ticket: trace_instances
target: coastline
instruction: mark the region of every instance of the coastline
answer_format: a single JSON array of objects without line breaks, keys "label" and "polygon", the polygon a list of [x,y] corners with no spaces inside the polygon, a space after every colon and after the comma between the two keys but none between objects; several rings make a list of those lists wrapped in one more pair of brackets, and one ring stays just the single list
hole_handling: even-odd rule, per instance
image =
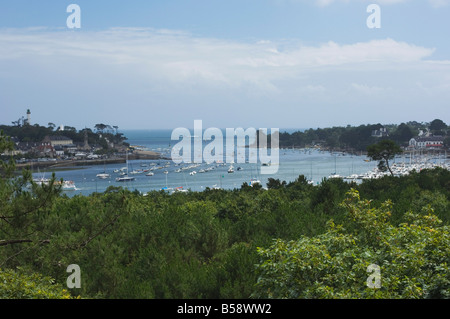
[{"label": "coastline", "polygon": [[[24,163],[16,164],[16,169],[19,170],[26,168],[30,168],[31,170],[40,169],[51,169],[56,168],[60,169],[67,168],[73,169],[73,167],[78,166],[83,166],[100,165],[109,164],[126,163],[126,155],[118,155],[113,157],[101,159],[73,159],[67,160],[45,161],[35,161]],[[151,151],[143,151],[139,150],[132,153],[128,155],[128,160],[168,160],[169,158],[163,156],[160,153]]]}]

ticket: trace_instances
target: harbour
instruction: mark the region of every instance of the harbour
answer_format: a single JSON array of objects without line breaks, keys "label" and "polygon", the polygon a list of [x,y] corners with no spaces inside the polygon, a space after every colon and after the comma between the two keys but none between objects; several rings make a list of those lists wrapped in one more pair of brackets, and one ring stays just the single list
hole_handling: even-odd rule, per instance
[{"label": "harbour", "polygon": [[[158,191],[163,190],[168,192],[193,191],[202,191],[206,189],[232,189],[239,188],[244,184],[251,185],[260,184],[264,189],[270,178],[288,182],[293,182],[302,174],[310,184],[317,185],[321,183],[323,179],[340,178],[346,181],[360,183],[366,179],[380,178],[391,173],[378,171],[376,161],[368,161],[364,155],[347,155],[343,153],[336,153],[314,149],[281,149],[280,154],[279,168],[275,174],[261,174],[261,167],[264,163],[185,163],[177,164],[168,159],[136,160],[128,160],[128,166],[122,162],[81,166],[74,170],[62,170],[54,172],[57,180],[62,179],[71,183],[62,189],[68,196],[87,195],[97,192],[104,192],[111,186],[125,188],[145,194],[150,191]],[[429,169],[439,167],[450,169],[449,159],[443,157],[437,158],[421,156],[407,161],[405,157],[396,157],[391,165],[394,176],[404,176],[415,170]],[[32,175],[37,180],[51,177],[52,170],[42,170]]]}]

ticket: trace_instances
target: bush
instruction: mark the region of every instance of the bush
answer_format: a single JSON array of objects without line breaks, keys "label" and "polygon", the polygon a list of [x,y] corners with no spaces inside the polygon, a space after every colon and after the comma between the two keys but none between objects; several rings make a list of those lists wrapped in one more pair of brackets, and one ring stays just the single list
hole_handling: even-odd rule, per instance
[{"label": "bush", "polygon": [[[350,222],[354,224],[350,233],[344,227],[335,225],[333,221],[328,222],[328,232],[314,237],[304,237],[295,241],[276,240],[270,248],[258,248],[260,259],[258,266],[259,277],[254,296],[265,298],[450,298],[450,273],[448,263],[450,252],[450,230],[448,226],[443,226],[430,207],[425,207],[421,213],[407,213],[405,217],[408,221],[396,227],[388,222],[391,212],[392,202],[387,201],[377,208],[372,208],[370,201],[360,199],[358,191],[352,189],[342,205],[346,208]],[[381,286],[373,289],[366,284],[371,275],[368,271],[369,265],[378,265],[380,272]]]},{"label": "bush", "polygon": [[4,270],[0,269],[0,299],[70,299],[72,298],[69,292],[60,285],[55,283],[54,279],[35,273],[31,274],[31,275],[23,273],[19,268],[17,272],[9,269]]}]

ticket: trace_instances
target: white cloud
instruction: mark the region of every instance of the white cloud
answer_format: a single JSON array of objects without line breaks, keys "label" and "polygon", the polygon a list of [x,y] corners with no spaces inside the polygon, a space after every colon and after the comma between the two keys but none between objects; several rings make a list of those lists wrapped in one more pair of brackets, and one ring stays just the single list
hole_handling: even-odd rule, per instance
[{"label": "white cloud", "polygon": [[[296,116],[281,112],[283,107],[301,112],[297,105],[322,105],[308,109],[308,117],[319,111],[316,116],[327,116],[322,109],[327,105],[350,105],[360,96],[374,96],[388,108],[392,100],[399,104],[399,97],[414,98],[411,104],[420,102],[418,81],[425,87],[446,88],[450,72],[448,61],[432,60],[434,49],[389,39],[343,44],[329,42],[314,46],[306,46],[296,41],[280,46],[275,41],[262,41],[248,42],[196,37],[181,31],[123,28],[117,28],[101,31],[69,32],[65,30],[0,30],[0,107],[5,100],[13,107],[40,104],[46,112],[56,116],[75,118],[88,113],[95,122],[99,117],[114,124],[119,119],[131,127],[170,116],[181,121],[191,117],[220,119],[219,127],[226,120],[232,121],[238,119],[250,121],[256,114],[269,122],[287,116],[285,125],[293,125]],[[449,93],[438,89],[432,99],[438,100]],[[59,120],[46,117],[45,122]],[[436,105],[436,111],[444,106]],[[66,111],[60,112],[62,104]]]},{"label": "white cloud", "polygon": [[0,32],[0,60],[19,61],[23,60],[54,64],[58,63],[81,64],[91,63],[100,68],[133,72],[142,76],[174,83],[187,83],[191,85],[202,83],[224,85],[235,87],[242,83],[272,87],[271,81],[296,75],[314,68],[335,66],[364,67],[364,64],[379,63],[395,64],[420,61],[432,55],[434,49],[421,47],[390,39],[378,40],[342,45],[334,42],[330,42],[317,46],[307,46],[295,45],[291,50],[278,51],[276,43],[265,41],[254,43],[246,43],[207,38],[197,38],[185,33],[153,30],[149,29],[116,29],[106,31],[73,33],[64,31],[50,32],[33,32],[16,30]]}]

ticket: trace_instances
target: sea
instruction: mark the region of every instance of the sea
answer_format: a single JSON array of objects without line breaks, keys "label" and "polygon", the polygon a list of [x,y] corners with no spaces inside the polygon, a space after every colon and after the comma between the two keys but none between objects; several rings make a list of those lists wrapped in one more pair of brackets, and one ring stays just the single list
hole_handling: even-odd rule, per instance
[{"label": "sea", "polygon": [[[171,140],[173,130],[124,130],[120,131],[127,137],[128,143],[141,149],[160,153],[167,159],[151,160],[128,160],[128,171],[142,171],[143,173],[131,175],[136,178],[129,182],[119,182],[115,179],[119,177],[117,170],[126,167],[125,163],[86,166],[54,171],[56,178],[74,182],[75,189],[63,190],[68,196],[87,195],[97,192],[103,192],[110,186],[122,187],[133,191],[136,190],[144,194],[150,191],[169,190],[179,190],[202,191],[207,188],[238,189],[245,183],[257,180],[265,187],[270,177],[288,182],[294,181],[302,174],[315,185],[321,183],[323,179],[335,174],[346,177],[355,174],[363,174],[374,169],[377,163],[368,160],[366,156],[341,152],[331,152],[313,148],[295,149],[291,148],[279,149],[279,162],[275,173],[263,174],[261,169],[264,162],[252,163],[248,161],[244,163],[227,163],[225,155],[223,162],[218,162],[209,163],[204,161],[195,167],[187,168],[193,163],[176,163],[170,159],[172,150],[181,140]],[[53,172],[49,170],[45,171],[41,171],[33,174],[33,178],[50,178]],[[104,179],[97,178],[97,174],[104,172],[110,174],[110,178]],[[227,141],[225,131],[223,135],[224,150]],[[231,164],[235,170],[232,174],[228,172]],[[202,148],[206,146],[210,141],[203,141]],[[154,174],[150,176],[145,175],[151,170]],[[290,132],[294,130],[290,129],[285,131]]]}]

